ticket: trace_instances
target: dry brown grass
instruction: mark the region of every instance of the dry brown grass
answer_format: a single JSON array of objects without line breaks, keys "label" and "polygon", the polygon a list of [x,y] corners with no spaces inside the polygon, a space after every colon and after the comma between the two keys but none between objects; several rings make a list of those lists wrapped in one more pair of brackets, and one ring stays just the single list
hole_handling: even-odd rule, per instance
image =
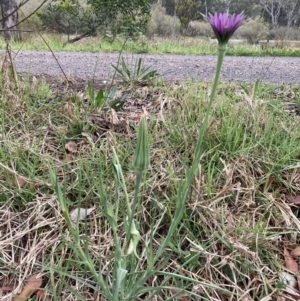
[{"label": "dry brown grass", "polygon": [[[80,244],[86,247],[97,268],[102,260],[100,271],[112,286],[115,243],[110,225],[104,215],[97,188],[101,173],[110,202],[114,200],[116,188],[113,172],[111,147],[114,146],[122,164],[130,197],[134,194],[134,175],[131,164],[135,141],[135,128],[142,113],[148,115],[151,150],[151,165],[141,191],[141,202],[135,216],[141,233],[139,270],[144,270],[149,259],[143,251],[150,238],[151,224],[158,227],[153,242],[153,250],[157,249],[164,238],[172,221],[179,181],[193,153],[198,124],[202,119],[205,109],[208,85],[204,83],[174,83],[120,88],[120,93],[131,94],[122,111],[116,113],[91,106],[84,91],[80,94],[70,91],[66,94],[51,92],[39,79],[35,91],[30,90],[27,82],[20,82],[19,89],[8,88],[2,89],[1,109],[0,174],[0,286],[1,300],[10,301],[21,289],[28,277],[37,273],[43,275],[43,288],[46,294],[45,300],[80,300],[74,291],[85,300],[105,300],[101,294],[101,288],[78,256],[72,235],[67,227],[55,192],[49,179],[49,166],[55,169],[60,184],[63,188],[70,212],[78,207],[89,208],[95,205],[97,209],[79,225]],[[207,135],[206,150],[180,225],[162,259],[156,263],[157,272],[144,285],[150,287],[169,285],[150,300],[165,300],[184,288],[185,292],[180,294],[180,300],[294,300],[282,288],[278,272],[285,270],[284,247],[290,250],[299,244],[299,230],[298,207],[288,202],[285,195],[300,193],[298,134],[294,130],[299,124],[299,117],[287,116],[282,105],[283,96],[274,89],[263,85],[255,98],[260,100],[253,105],[240,94],[241,86],[234,84],[223,84],[220,89],[214,110],[214,118]],[[126,207],[121,205],[118,226],[119,239],[124,240],[123,225]],[[65,150],[65,144],[72,140],[76,146],[74,152]],[[135,300],[146,299],[150,293],[145,293]],[[291,93],[289,97],[296,98],[289,87],[282,87]],[[261,119],[268,114],[267,121]],[[169,279],[165,273],[172,273]]]}]

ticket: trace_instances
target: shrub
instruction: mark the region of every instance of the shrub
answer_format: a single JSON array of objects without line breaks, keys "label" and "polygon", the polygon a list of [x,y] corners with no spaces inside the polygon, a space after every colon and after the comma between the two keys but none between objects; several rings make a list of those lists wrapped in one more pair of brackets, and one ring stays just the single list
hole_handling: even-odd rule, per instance
[{"label": "shrub", "polygon": [[[39,17],[37,12],[31,16],[25,21],[20,24],[19,28],[21,29],[25,29],[25,30],[34,28],[35,29],[41,30],[42,28],[42,22]],[[37,7],[39,3],[39,1],[33,2],[35,1],[29,1],[23,6],[19,9],[18,13],[19,17],[19,21],[20,21],[32,14],[33,12]],[[40,12],[45,11],[45,7],[43,5],[39,10]],[[17,1],[18,4],[21,1]]]},{"label": "shrub", "polygon": [[280,40],[281,42],[285,42],[287,40],[300,40],[300,33],[299,29],[290,27],[291,28],[285,27],[277,27],[279,28],[274,28],[270,30],[270,39],[276,40],[279,44]]},{"label": "shrub", "polygon": [[33,28],[39,30],[41,30],[43,27],[42,21],[36,12],[35,14],[31,16],[28,20],[23,23],[22,22],[21,28],[24,29]]},{"label": "shrub", "polygon": [[175,0],[175,8],[176,14],[178,17],[180,21],[180,25],[181,33],[186,36],[186,32],[188,29],[190,22],[200,17],[200,10],[201,4],[199,0]]},{"label": "shrub", "polygon": [[214,37],[214,34],[210,24],[208,22],[202,21],[191,21],[186,32],[186,35],[191,37],[200,36],[210,37],[210,38]]},{"label": "shrub", "polygon": [[162,1],[160,0],[154,4],[152,5],[151,14],[151,18],[148,25],[148,34],[149,36],[153,36],[155,34],[163,36],[172,36],[179,35],[180,31],[180,22],[178,18],[177,17],[173,17],[166,14],[166,10],[162,5]]},{"label": "shrub", "polygon": [[74,0],[74,4],[68,2],[68,5],[63,5],[59,2],[52,1],[46,6],[44,11],[38,13],[38,15],[42,21],[43,25],[47,30],[52,31],[59,33],[65,33],[68,35],[78,33],[82,33],[88,31],[89,23],[87,19],[86,12],[83,6],[82,6]]},{"label": "shrub", "polygon": [[252,44],[256,44],[260,41],[259,40],[268,38],[269,34],[269,30],[268,25],[259,17],[255,17],[257,18],[247,20],[239,29],[238,31],[238,35],[243,38],[247,40],[248,43]]},{"label": "shrub", "polygon": [[289,40],[300,40],[300,32],[299,28],[289,27],[291,28],[287,28],[287,36]]}]

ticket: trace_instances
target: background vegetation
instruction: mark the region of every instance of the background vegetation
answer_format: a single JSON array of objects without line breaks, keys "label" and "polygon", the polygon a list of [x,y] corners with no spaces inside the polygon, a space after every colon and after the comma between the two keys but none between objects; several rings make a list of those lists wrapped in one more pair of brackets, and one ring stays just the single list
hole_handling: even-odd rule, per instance
[{"label": "background vegetation", "polygon": [[[102,8],[106,5],[101,5],[101,1],[57,0],[45,4],[40,12],[31,18],[40,29],[69,35],[89,33],[91,35],[103,35],[115,37],[119,33],[126,32],[134,36],[140,34],[166,36],[172,36],[180,34],[191,36],[202,36],[211,37],[211,32],[203,21],[203,15],[217,11],[227,11],[232,14],[243,12],[247,21],[242,31],[236,36],[246,38],[249,42],[254,43],[259,39],[299,39],[300,13],[300,0],[274,0],[270,1],[254,0],[249,1],[243,0],[187,0],[183,1],[167,0],[150,1],[145,0],[133,1],[131,6],[120,12],[128,17],[122,19],[114,18],[119,12],[110,9],[110,14]],[[146,17],[149,12],[149,6],[152,2],[151,19],[150,24],[147,19],[139,19],[139,24],[132,19],[131,11],[139,12]],[[21,11],[25,14],[29,14],[38,4],[38,0],[30,0]],[[258,24],[257,30],[253,29],[254,24]]]},{"label": "background vegetation", "polygon": [[[48,36],[50,46],[56,50],[103,51],[118,51],[126,39],[125,51],[143,53],[149,52],[168,53],[188,53],[209,54],[214,53],[215,49],[211,43],[213,32],[209,24],[204,20],[204,16],[215,11],[227,11],[231,13],[244,11],[246,21],[240,29],[235,33],[234,38],[244,40],[245,44],[232,44],[227,54],[244,55],[275,55],[295,56],[299,55],[299,44],[290,41],[296,41],[300,39],[299,21],[299,0],[287,1],[273,0],[273,10],[263,1],[256,0],[246,1],[229,0],[225,1],[202,1],[186,0],[186,2],[161,0],[153,1],[133,1],[131,9],[125,9],[108,14],[105,10],[101,10],[102,5],[93,5],[93,1],[66,0],[62,1],[49,1],[38,13],[33,15],[29,20],[21,25],[23,29],[31,29],[33,33],[23,33],[24,48],[31,49],[46,49],[44,42],[37,39],[36,30],[42,31]],[[35,0],[30,0],[22,9],[20,14],[28,15],[39,3]],[[136,2],[139,6],[135,10],[140,12],[140,17],[133,19],[131,13]],[[12,41],[13,48],[21,45]],[[275,16],[278,23],[273,25]]]}]

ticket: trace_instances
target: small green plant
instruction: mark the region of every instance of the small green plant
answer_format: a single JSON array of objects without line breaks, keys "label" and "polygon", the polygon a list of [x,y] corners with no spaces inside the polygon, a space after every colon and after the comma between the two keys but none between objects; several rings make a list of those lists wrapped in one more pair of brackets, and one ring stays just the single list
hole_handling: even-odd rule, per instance
[{"label": "small green plant", "polygon": [[101,107],[105,105],[107,105],[117,111],[121,109],[125,103],[125,101],[128,95],[123,95],[120,97],[116,97],[116,94],[118,90],[116,86],[112,88],[108,91],[103,90],[101,87],[97,93],[95,93],[93,85],[89,82],[88,84],[87,91],[89,99],[94,107]]},{"label": "small green plant", "polygon": [[[166,249],[172,244],[172,239],[183,217],[184,209],[189,196],[192,183],[197,173],[201,157],[204,152],[203,143],[204,137],[207,131],[212,112],[212,105],[215,97],[223,60],[227,47],[228,40],[243,21],[243,15],[234,15],[230,18],[225,14],[215,14],[208,19],[214,31],[219,42],[216,73],[206,113],[203,121],[200,126],[192,162],[185,177],[178,187],[177,199],[172,218],[165,236],[156,250],[153,249],[154,237],[161,225],[161,218],[156,225],[151,225],[150,237],[142,242],[140,232],[142,226],[135,211],[140,205],[140,190],[145,182],[144,175],[150,164],[150,153],[149,140],[145,117],[142,117],[138,130],[137,142],[133,159],[133,167],[135,175],[135,184],[133,196],[133,202],[131,202],[122,168],[116,150],[112,147],[112,158],[115,180],[115,197],[112,203],[109,199],[100,173],[99,178],[98,195],[103,208],[103,212],[111,228],[115,248],[114,259],[110,264],[108,270],[112,272],[110,281],[99,272],[86,245],[82,246],[78,223],[80,219],[77,218],[75,226],[68,208],[68,200],[58,182],[56,173],[49,167],[51,183],[55,191],[62,213],[72,237],[72,245],[66,242],[76,255],[78,262],[82,262],[95,282],[100,287],[88,284],[92,289],[100,293],[109,301],[136,300],[143,294],[150,294],[146,300],[150,300],[164,289],[170,289],[168,283],[169,277],[184,280],[180,275],[166,272],[162,268],[164,261],[163,257]],[[128,68],[123,57],[122,62],[122,69],[114,68],[126,81],[131,82],[140,79],[148,79],[149,74],[153,76],[153,71],[148,72],[148,68],[142,68],[142,59],[137,59],[133,74]],[[150,288],[144,285],[154,274],[162,275],[166,278],[158,286]],[[95,97],[90,84],[89,86],[90,97],[102,105],[104,101],[104,92],[100,90]],[[184,279],[210,288],[217,289],[215,285],[188,278]],[[123,222],[123,233],[119,231],[118,222],[122,216]],[[175,295],[188,292],[184,286],[178,290]],[[141,269],[143,257],[147,258],[146,266]],[[122,198],[125,209],[119,211]],[[76,293],[70,286],[70,292]],[[224,288],[223,292],[229,293]]]},{"label": "small green plant", "polygon": [[157,70],[149,70],[151,69],[150,65],[149,67],[144,67],[143,64],[142,58],[137,58],[135,61],[133,70],[130,70],[123,56],[121,60],[121,65],[120,67],[112,64],[112,66],[123,81],[131,84],[139,82],[146,82],[153,79],[158,76],[158,74]]},{"label": "small green plant", "polygon": [[[158,249],[154,251],[153,246],[153,238],[162,222],[161,218],[156,225],[151,225],[151,235],[146,241],[142,241],[139,229],[142,228],[135,211],[140,205],[140,198],[139,194],[141,186],[144,182],[144,175],[150,164],[150,156],[149,141],[145,117],[142,117],[138,130],[137,142],[135,152],[133,159],[133,167],[136,179],[135,184],[133,202],[131,203],[124,176],[122,169],[116,150],[112,147],[112,160],[116,186],[115,196],[112,201],[106,191],[101,174],[99,174],[99,180],[97,189],[99,198],[103,208],[103,215],[106,217],[111,228],[115,248],[114,259],[109,264],[109,270],[113,271],[106,277],[99,272],[98,267],[93,260],[90,252],[86,244],[82,244],[82,238],[79,231],[80,213],[76,214],[76,218],[72,217],[68,207],[69,201],[59,184],[56,173],[49,167],[51,183],[56,193],[57,199],[60,205],[61,211],[72,237],[72,243],[67,242],[62,232],[62,237],[73,252],[78,262],[82,262],[85,270],[88,270],[93,280],[91,284],[82,281],[83,284],[87,285],[96,292],[102,294],[108,301],[137,300],[140,295],[146,293],[150,296],[145,300],[150,300],[162,290],[172,288],[167,283],[171,276],[180,279],[181,276],[154,268],[159,262],[163,265],[163,258],[164,252],[171,240],[171,238],[180,222],[182,215],[184,202],[178,202],[175,211],[171,224],[166,237],[160,245]],[[157,272],[165,277],[165,279],[160,286],[149,288],[145,286],[149,278],[154,276]],[[194,283],[215,289],[219,289],[215,285],[209,284],[196,280],[192,280]],[[118,221],[124,217],[123,232],[119,232]],[[80,300],[85,301],[72,287],[68,286],[68,289],[77,296]],[[143,265],[144,257],[148,259],[144,269],[139,268]],[[185,288],[179,288],[178,293],[186,292]],[[122,200],[125,208],[121,211]],[[59,274],[64,275],[62,271],[56,270]],[[71,274],[66,275],[73,278]],[[222,288],[221,291],[228,292]],[[99,287],[93,284],[94,281]],[[88,241],[87,236],[84,240]]]},{"label": "small green plant", "polygon": [[[38,84],[29,77],[24,84],[20,81],[19,90],[2,88],[0,103],[1,128],[0,157],[0,207],[8,213],[1,216],[1,223],[10,226],[2,228],[0,261],[8,283],[19,283],[20,277],[28,279],[32,271],[43,273],[43,290],[50,301],[103,299],[113,301],[133,300],[241,300],[245,300],[245,275],[257,279],[252,286],[259,289],[249,291],[248,300],[261,300],[267,296],[279,298],[285,295],[283,244],[274,245],[274,237],[280,237],[292,245],[299,231],[299,222],[288,204],[288,197],[300,195],[297,173],[300,153],[299,134],[295,129],[298,121],[284,111],[283,101],[300,101],[299,87],[259,82],[247,83],[221,83],[218,87],[203,142],[197,174],[187,200],[181,197],[188,187],[185,183],[191,166],[197,136],[200,132],[195,125],[203,123],[208,106],[208,82],[191,80],[179,84],[157,81],[147,88],[132,86],[132,102],[137,99],[136,105],[124,106],[121,117],[129,121],[116,127],[102,121],[110,114],[95,114],[91,101],[87,106],[78,96],[53,98],[50,88],[43,82]],[[148,148],[146,131],[136,125],[141,103],[148,105],[158,93],[161,98],[174,100],[173,105],[162,111],[164,122],[157,122],[155,111],[149,110],[148,125],[150,157],[143,152]],[[8,269],[12,257],[4,254],[13,254],[21,272]],[[24,254],[23,233],[29,240]],[[42,250],[43,256],[36,257],[36,250]],[[48,165],[53,172],[50,182]],[[121,95],[119,86],[115,98]],[[269,270],[265,273],[260,272],[267,266]],[[94,86],[96,98],[99,89]],[[224,258],[230,258],[230,263],[224,262]],[[285,220],[291,224],[287,229]],[[102,87],[107,93],[111,89]]]}]

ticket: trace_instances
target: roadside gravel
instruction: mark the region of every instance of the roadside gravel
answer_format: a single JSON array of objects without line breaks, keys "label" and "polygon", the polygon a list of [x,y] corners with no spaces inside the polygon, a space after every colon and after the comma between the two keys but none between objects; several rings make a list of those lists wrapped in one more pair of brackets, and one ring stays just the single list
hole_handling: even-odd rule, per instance
[{"label": "roadside gravel", "polygon": [[[224,62],[222,71],[221,80],[230,81],[247,81],[252,82],[259,79],[265,82],[295,84],[300,85],[300,58],[280,57],[256,57],[226,56]],[[215,70],[216,60],[216,56],[212,55],[184,55],[162,54],[123,54],[130,67],[133,65],[136,58],[141,56],[145,65],[157,70],[164,80],[182,80],[191,78],[208,80],[213,78]],[[55,52],[55,56],[63,69],[65,73],[71,74],[74,78],[79,78],[83,80],[88,80],[95,79],[101,81],[111,79],[114,71],[110,64],[116,64],[118,60],[118,53],[95,53],[73,52]],[[15,57],[15,63],[18,72],[24,74],[29,73],[33,75],[44,75],[54,77],[63,75],[51,52],[41,51],[21,51]]]}]

